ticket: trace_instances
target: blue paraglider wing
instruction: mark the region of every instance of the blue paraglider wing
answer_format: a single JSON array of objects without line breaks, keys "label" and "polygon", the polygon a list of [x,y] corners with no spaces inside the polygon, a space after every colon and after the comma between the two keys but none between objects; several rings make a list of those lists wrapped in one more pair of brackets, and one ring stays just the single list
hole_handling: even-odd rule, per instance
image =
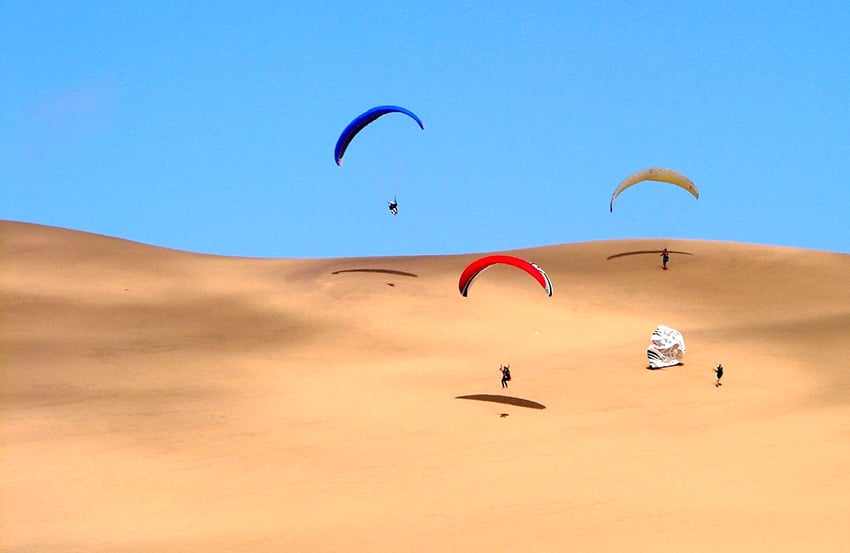
[{"label": "blue paraglider wing", "polygon": [[342,162],[342,158],[348,146],[355,136],[364,128],[378,118],[389,113],[401,113],[411,117],[424,131],[424,126],[421,120],[412,112],[404,108],[397,106],[388,105],[373,108],[361,114],[348,124],[341,134],[336,144],[334,154],[335,161],[337,165],[341,166]]}]

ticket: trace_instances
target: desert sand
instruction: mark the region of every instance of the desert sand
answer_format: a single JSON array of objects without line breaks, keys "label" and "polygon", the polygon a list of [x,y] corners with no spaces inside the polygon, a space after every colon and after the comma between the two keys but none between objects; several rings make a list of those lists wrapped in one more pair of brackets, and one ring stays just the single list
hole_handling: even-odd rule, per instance
[{"label": "desert sand", "polygon": [[[0,550],[10,552],[486,552],[628,551],[633,552],[846,552],[850,546],[850,255],[770,246],[670,239],[670,271],[661,271],[658,240],[625,240],[553,245],[507,252],[543,266],[555,286],[551,298],[525,273],[506,267],[493,267],[474,282],[467,299],[458,294],[457,277],[468,262],[487,252],[440,256],[312,259],[247,259],[187,253],[76,231],[4,220],[0,228]],[[688,346],[683,365],[647,371],[646,346],[659,323],[680,329]],[[507,389],[500,388],[499,364],[510,363],[514,377]],[[721,361],[726,369],[722,387],[715,387],[713,369]]]}]

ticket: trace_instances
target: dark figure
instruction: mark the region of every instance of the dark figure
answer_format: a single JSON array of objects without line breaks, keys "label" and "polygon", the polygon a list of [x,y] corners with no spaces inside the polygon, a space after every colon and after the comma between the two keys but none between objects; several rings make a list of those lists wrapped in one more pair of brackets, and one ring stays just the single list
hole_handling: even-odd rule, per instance
[{"label": "dark figure", "polygon": [[662,258],[662,268],[667,271],[667,264],[669,260],[669,252],[666,247],[665,247],[660,254]]},{"label": "dark figure", "polygon": [[389,209],[390,211],[393,215],[397,215],[398,213],[398,203],[396,199],[394,197],[394,200],[388,202]]},{"label": "dark figure", "polygon": [[500,365],[500,369],[499,369],[502,374],[501,384],[502,388],[508,387],[508,383],[511,379],[511,375],[509,365],[505,366]]},{"label": "dark figure", "polygon": [[715,382],[715,386],[717,387],[721,385],[722,385],[721,380],[724,370],[723,366],[719,363],[717,367],[714,370],[716,375]]}]

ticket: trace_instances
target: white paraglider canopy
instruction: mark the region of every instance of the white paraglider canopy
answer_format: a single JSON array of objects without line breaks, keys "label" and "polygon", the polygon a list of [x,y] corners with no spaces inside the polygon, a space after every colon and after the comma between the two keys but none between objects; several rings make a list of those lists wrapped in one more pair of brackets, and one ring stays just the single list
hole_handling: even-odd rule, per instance
[{"label": "white paraglider canopy", "polygon": [[674,329],[660,324],[653,332],[650,338],[651,342],[647,349],[647,355],[649,364],[649,368],[655,369],[677,365],[681,363],[681,359],[686,351],[685,343],[681,333]]}]

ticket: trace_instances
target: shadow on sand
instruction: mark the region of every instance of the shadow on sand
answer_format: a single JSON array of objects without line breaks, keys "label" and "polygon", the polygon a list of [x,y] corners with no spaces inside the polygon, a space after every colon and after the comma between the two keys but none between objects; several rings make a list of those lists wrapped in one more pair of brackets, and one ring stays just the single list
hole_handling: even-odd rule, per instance
[{"label": "shadow on sand", "polygon": [[[609,261],[617,258],[635,255],[642,255],[653,254],[660,255],[661,250],[639,250],[633,251],[620,253],[609,256],[605,259]],[[672,250],[668,250],[670,254],[687,255],[691,256],[695,254],[689,252]]]},{"label": "shadow on sand", "polygon": [[682,367],[686,364],[684,362],[680,362],[676,365],[672,365],[667,367],[652,367],[651,365],[647,365],[645,368],[646,370],[655,371],[663,371],[669,368]]},{"label": "shadow on sand", "polygon": [[510,396],[487,394],[473,394],[471,395],[457,396],[456,399],[462,399],[484,401],[505,404],[534,409],[546,409],[545,405],[537,402],[520,398]]},{"label": "shadow on sand", "polygon": [[334,271],[330,274],[336,275],[342,273],[360,272],[371,273],[378,273],[402,276],[414,277],[415,278],[419,276],[417,274],[403,271],[388,269],[366,268],[357,268],[355,269],[345,269]]}]

